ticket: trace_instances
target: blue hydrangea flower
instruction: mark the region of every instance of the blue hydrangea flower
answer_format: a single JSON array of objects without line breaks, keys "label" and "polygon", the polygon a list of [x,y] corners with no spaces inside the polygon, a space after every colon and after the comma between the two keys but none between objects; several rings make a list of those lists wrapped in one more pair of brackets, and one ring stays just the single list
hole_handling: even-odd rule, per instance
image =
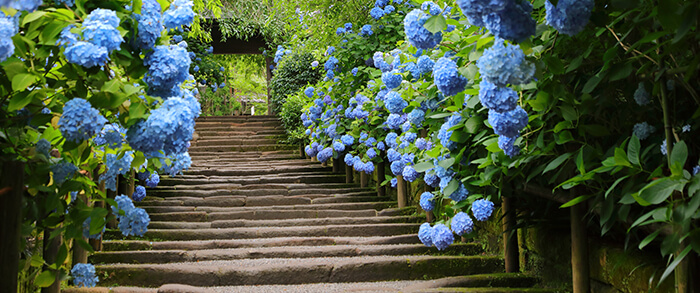
[{"label": "blue hydrangea flower", "polygon": [[99,279],[96,275],[96,272],[94,266],[95,265],[83,263],[78,263],[73,265],[73,267],[71,270],[71,275],[73,278],[73,282],[75,286],[82,287],[95,287]]},{"label": "blue hydrangea flower", "polygon": [[402,160],[398,160],[391,163],[390,168],[392,172],[395,176],[402,175],[403,171],[404,167],[405,169],[405,164],[400,161]]},{"label": "blue hydrangea flower", "polygon": [[367,24],[367,25],[362,26],[362,27],[359,33],[360,36],[370,36],[373,34],[372,25]]},{"label": "blue hydrangea flower", "polygon": [[385,99],[385,106],[390,113],[395,114],[402,113],[404,108],[408,107],[408,103],[400,96],[402,95],[397,92],[393,91],[390,91],[386,94]]},{"label": "blue hydrangea flower", "polygon": [[395,114],[390,114],[387,119],[386,123],[387,123],[388,128],[396,130],[396,129],[400,129],[401,125],[406,121],[406,119],[403,115]]},{"label": "blue hydrangea flower", "polygon": [[134,16],[138,22],[138,27],[137,25],[138,33],[137,35],[138,39],[138,46],[143,50],[147,50],[153,48],[157,39],[161,35],[161,31],[164,29],[163,22],[163,18],[161,13],[162,9],[161,5],[159,4],[157,0],[143,0],[141,11],[141,14],[134,14]]},{"label": "blue hydrangea flower", "polygon": [[342,135],[341,138],[340,138],[343,143],[348,146],[352,145],[354,142],[354,137],[348,134],[344,134],[346,135]]},{"label": "blue hydrangea flower", "polygon": [[443,124],[438,132],[438,138],[443,146],[453,151],[457,146],[456,142],[451,140],[451,138],[453,131],[449,129],[455,126],[461,122],[462,118],[460,113],[457,112],[452,115],[448,117],[446,122]]},{"label": "blue hydrangea flower", "polygon": [[386,149],[386,147],[384,143],[385,142],[379,141],[381,142],[378,142],[376,146],[378,150],[383,151],[387,150]]},{"label": "blue hydrangea flower", "polygon": [[391,148],[395,148],[398,144],[396,140],[398,137],[398,135],[397,134],[393,132],[389,132],[386,136],[384,141],[386,142],[387,146],[389,146]]},{"label": "blue hydrangea flower", "polygon": [[321,162],[325,162],[330,158],[332,157],[333,153],[333,149],[329,147],[328,147],[326,148],[325,148],[317,154],[317,159]]},{"label": "blue hydrangea flower", "polygon": [[78,41],[71,46],[67,47],[64,54],[68,62],[90,68],[90,67],[101,66],[106,64],[109,60],[109,55],[107,50],[105,47],[82,41]]},{"label": "blue hydrangea flower", "polygon": [[467,79],[460,74],[455,62],[448,58],[442,57],[434,64],[434,81],[439,90],[446,96],[451,96],[463,91],[467,83]]},{"label": "blue hydrangea flower", "polygon": [[330,55],[334,53],[336,49],[335,48],[334,46],[329,46],[326,51],[326,53],[325,51],[326,55]]},{"label": "blue hydrangea flower", "polygon": [[687,124],[682,127],[682,131],[683,133],[690,132],[691,130],[691,125],[689,124]]},{"label": "blue hydrangea flower", "polygon": [[345,143],[344,145],[341,141],[335,140],[332,145],[334,151],[335,150],[337,152],[343,152],[345,149]]},{"label": "blue hydrangea flower", "polygon": [[411,123],[407,120],[401,125],[401,128],[402,132],[406,132],[410,131],[412,127]]},{"label": "blue hydrangea flower", "polygon": [[374,159],[377,155],[376,150],[374,148],[370,148],[366,153],[369,158],[370,159]]},{"label": "blue hydrangea flower", "polygon": [[56,184],[61,184],[71,179],[75,173],[79,170],[73,163],[62,161],[51,167],[51,171],[53,172],[53,179]]},{"label": "blue hydrangea flower", "polygon": [[392,5],[388,5],[384,8],[384,12],[386,16],[387,15],[392,13],[397,9]]},{"label": "blue hydrangea flower", "polygon": [[668,154],[667,151],[667,141],[664,139],[662,142],[661,147],[660,145],[660,150],[662,154],[662,155],[666,156]]},{"label": "blue hydrangea flower", "polygon": [[421,56],[417,59],[417,67],[421,75],[427,74],[428,73],[432,73],[435,62],[432,61],[429,56],[425,55]]},{"label": "blue hydrangea flower", "polygon": [[434,16],[438,15],[442,13],[442,8],[438,5],[432,1],[426,1],[421,4],[421,10],[422,10],[429,13],[430,15]]},{"label": "blue hydrangea flower", "polygon": [[469,192],[464,185],[460,182],[458,188],[453,193],[449,195],[450,198],[456,202],[458,202],[466,199],[469,193]]},{"label": "blue hydrangea flower", "polygon": [[106,48],[108,52],[118,49],[124,40],[118,30],[116,29],[119,25],[119,20],[116,16],[116,12],[106,9],[95,9],[88,16],[82,27],[83,36],[84,40],[98,46]]},{"label": "blue hydrangea flower", "polygon": [[[15,49],[12,37],[17,34],[19,29],[18,18],[6,16],[0,10],[0,62],[5,60],[14,54],[14,49]],[[15,14],[18,16],[20,14]]]},{"label": "blue hydrangea flower", "polygon": [[471,209],[473,214],[475,218],[479,221],[486,221],[491,215],[494,209],[494,205],[491,201],[484,199],[480,199],[471,204]]},{"label": "blue hydrangea flower", "polygon": [[[162,165],[161,170],[165,173],[169,174],[171,177],[175,176],[183,171],[188,169],[191,165],[192,161],[190,155],[186,152],[182,153],[174,153],[160,159]],[[170,161],[168,164],[168,160]]]},{"label": "blue hydrangea flower", "polygon": [[[144,64],[149,68],[144,80],[149,86],[149,92],[156,93],[160,93],[163,91],[170,91],[175,87],[187,80],[189,76],[189,70],[191,62],[186,49],[176,46],[156,46],[152,54],[148,55],[144,60]],[[171,94],[159,95],[163,98],[169,98]]]},{"label": "blue hydrangea flower", "polygon": [[345,34],[346,32],[346,30],[344,28],[340,27],[336,29],[336,34],[340,36],[341,35]]},{"label": "blue hydrangea flower", "polygon": [[390,184],[392,188],[396,188],[396,187],[398,183],[397,178],[393,178],[390,180]]},{"label": "blue hydrangea flower", "polygon": [[426,172],[423,179],[426,184],[432,187],[438,187],[440,181],[438,176],[433,173],[427,172]]},{"label": "blue hydrangea flower", "polygon": [[479,97],[481,104],[490,109],[499,112],[505,112],[513,110],[517,106],[518,94],[512,89],[508,87],[498,87],[485,79],[480,82]]},{"label": "blue hydrangea flower", "polygon": [[[324,69],[332,74],[337,68],[339,61],[336,57],[332,56],[324,63]],[[332,78],[334,77],[329,77]]]},{"label": "blue hydrangea flower", "polygon": [[463,235],[471,233],[473,230],[473,222],[471,218],[468,214],[463,212],[459,212],[452,218],[451,227],[455,234],[462,236]]},{"label": "blue hydrangea flower", "polygon": [[309,87],[305,89],[304,92],[307,97],[312,98],[314,95],[314,90],[316,90],[312,87]]},{"label": "blue hydrangea flower", "polygon": [[451,230],[444,225],[440,223],[435,225],[431,230],[431,239],[434,245],[437,249],[441,251],[445,249],[454,242],[454,236]]},{"label": "blue hydrangea flower", "polygon": [[131,167],[131,163],[133,159],[133,152],[128,152],[123,155],[121,159],[118,159],[118,155],[110,153],[106,155],[105,162],[105,166],[107,167],[107,171],[99,177],[99,181],[105,181],[105,188],[111,190],[116,191],[116,179],[117,175],[124,175],[129,171]]},{"label": "blue hydrangea flower", "polygon": [[312,68],[317,68],[315,67],[319,66],[319,62],[317,61],[313,61],[311,64]]},{"label": "blue hydrangea flower", "polygon": [[61,132],[66,139],[78,143],[91,137],[101,130],[107,121],[99,112],[97,109],[93,108],[89,102],[81,98],[75,98],[65,103],[63,109],[63,113],[58,122]]},{"label": "blue hydrangea flower", "polygon": [[384,83],[389,90],[391,90],[397,88],[401,85],[402,77],[399,72],[398,70],[394,69],[394,70],[387,72],[382,73],[382,77],[381,78]]},{"label": "blue hydrangea flower", "polygon": [[42,154],[46,157],[48,158],[49,157],[49,153],[51,149],[51,143],[47,140],[43,138],[38,141],[37,141],[36,145],[35,150],[37,154]]},{"label": "blue hydrangea flower", "polygon": [[424,138],[418,138],[415,142],[415,146],[420,150],[427,150],[432,148],[432,142],[429,141]]},{"label": "blue hydrangea flower", "polygon": [[483,55],[478,59],[476,64],[479,69],[483,79],[499,87],[503,87],[509,84],[516,85],[528,83],[532,80],[534,74],[535,68],[533,64],[525,59],[525,55],[518,45],[506,45],[503,40],[497,39],[492,47],[485,50]]},{"label": "blue hydrangea flower", "polygon": [[419,173],[415,170],[413,166],[408,165],[404,167],[402,174],[404,179],[409,182],[414,182],[419,176],[420,178],[420,173]]},{"label": "blue hydrangea flower", "polygon": [[385,12],[382,8],[376,7],[375,7],[370,10],[370,16],[377,20],[381,19],[385,14]]},{"label": "blue hydrangea flower", "polygon": [[643,83],[641,82],[640,82],[634,94],[634,99],[638,105],[643,106],[647,105],[651,102],[650,95],[646,90]]},{"label": "blue hydrangea flower", "polygon": [[499,136],[498,141],[498,145],[500,149],[504,151],[505,154],[512,158],[512,157],[516,156],[520,153],[520,149],[519,147],[514,145],[515,141],[518,137],[513,137]]},{"label": "blue hydrangea flower", "polygon": [[423,121],[425,116],[425,112],[419,108],[415,108],[408,114],[407,118],[409,122],[419,128],[421,127]]},{"label": "blue hydrangea flower", "polygon": [[156,152],[160,150],[164,151],[166,155],[183,153],[187,151],[194,132],[194,120],[197,113],[193,113],[189,103],[181,98],[175,97],[171,97],[164,102],[160,108],[153,110],[147,120],[138,122],[127,130],[127,140],[134,149],[147,153]]},{"label": "blue hydrangea flower", "polygon": [[390,148],[387,152],[387,157],[390,162],[401,160],[401,154],[392,148]]},{"label": "blue hydrangea flower", "polygon": [[488,117],[488,122],[493,127],[495,134],[510,137],[515,137],[519,134],[520,130],[526,127],[528,122],[528,114],[518,105],[514,110],[501,113],[493,110],[489,110]]},{"label": "blue hydrangea flower", "polygon": [[695,176],[700,173],[700,165],[696,165],[693,169],[692,171],[692,175]]},{"label": "blue hydrangea flower", "polygon": [[594,0],[560,0],[555,7],[549,0],[545,1],[546,17],[545,17],[547,24],[553,27],[562,33],[570,36],[574,36],[583,30],[588,23],[594,4]]},{"label": "blue hydrangea flower", "polygon": [[[174,35],[172,39],[175,42],[173,43],[178,43],[182,41],[183,39],[184,38],[180,35]],[[195,53],[191,52],[189,52],[193,54]]]},{"label": "blue hydrangea flower", "polygon": [[408,133],[404,133],[401,140],[407,142],[412,143],[416,140],[417,136],[417,133],[413,132],[406,132]]},{"label": "blue hydrangea flower", "polygon": [[521,42],[535,34],[536,26],[536,22],[531,15],[533,7],[531,3],[527,1],[497,1],[506,3],[506,8],[500,11],[487,14],[482,17],[486,27],[494,36],[516,42]]},{"label": "blue hydrangea flower", "polygon": [[633,134],[637,136],[640,140],[644,140],[649,137],[649,135],[656,131],[655,127],[650,125],[646,122],[641,122],[643,123],[638,123],[634,125],[633,130]]},{"label": "blue hydrangea flower", "polygon": [[408,36],[409,43],[419,49],[430,49],[434,47],[442,41],[442,33],[438,32],[434,34],[427,30],[424,26],[425,23],[431,16],[418,9],[415,9],[408,13],[404,19],[404,27],[407,38]]},{"label": "blue hydrangea flower", "polygon": [[144,186],[138,185],[135,189],[133,195],[132,193],[133,200],[139,202],[143,200],[146,196],[146,190]]},{"label": "blue hydrangea flower", "polygon": [[421,225],[419,229],[418,236],[420,240],[425,246],[429,247],[433,246],[432,237],[431,239],[432,232],[432,228],[428,222],[421,224]]},{"label": "blue hydrangea flower", "polygon": [[427,212],[429,212],[433,210],[435,206],[434,195],[430,192],[425,192],[421,194],[419,204],[421,208]]},{"label": "blue hydrangea flower", "polygon": [[350,153],[347,153],[344,158],[344,160],[345,164],[352,167],[354,162],[353,157]]}]

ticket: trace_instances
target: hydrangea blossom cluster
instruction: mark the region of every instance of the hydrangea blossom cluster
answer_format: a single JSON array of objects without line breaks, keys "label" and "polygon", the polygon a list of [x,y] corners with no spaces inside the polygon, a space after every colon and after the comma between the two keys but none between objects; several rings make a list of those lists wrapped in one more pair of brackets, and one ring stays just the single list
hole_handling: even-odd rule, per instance
[{"label": "hydrangea blossom cluster", "polygon": [[164,98],[168,98],[172,96],[181,96],[181,92],[178,87],[189,78],[189,70],[191,62],[188,52],[182,47],[171,45],[164,45],[155,47],[153,52],[144,59],[144,64],[149,68],[144,80],[149,86],[149,93]]},{"label": "hydrangea blossom cluster", "polygon": [[159,174],[155,171],[153,171],[150,176],[146,179],[145,178],[146,186],[147,186],[151,188],[155,188],[159,184],[160,180]]},{"label": "hydrangea blossom cluster", "polygon": [[385,106],[390,113],[394,114],[398,114],[402,113],[404,108],[408,107],[408,104],[402,97],[398,92],[393,91],[389,91],[385,97]]},{"label": "hydrangea blossom cluster", "polygon": [[161,170],[171,176],[175,176],[183,171],[188,169],[191,165],[192,162],[189,153],[185,152],[183,153],[174,153],[169,155],[165,158],[161,158],[161,162],[162,166]]},{"label": "hydrangea blossom cluster", "polygon": [[163,23],[167,29],[180,29],[191,24],[194,19],[195,14],[192,9],[193,5],[193,0],[176,0],[171,3],[169,8],[163,14]]},{"label": "hydrangea blossom cluster", "polygon": [[8,58],[14,53],[15,47],[13,42],[12,37],[18,33],[19,29],[19,13],[15,13],[15,17],[6,16],[1,10],[0,13],[0,62],[4,61]]},{"label": "hydrangea blossom cluster", "polygon": [[419,9],[414,9],[405,16],[404,21],[404,28],[410,44],[419,49],[430,49],[434,47],[442,41],[442,33],[440,32],[432,33],[424,27],[425,22],[432,16],[425,13]]},{"label": "hydrangea blossom cluster", "polygon": [[382,73],[382,77],[381,78],[386,87],[391,90],[399,87],[402,81],[402,77],[400,74],[399,70],[394,69],[394,70],[387,72]]},{"label": "hydrangea blossom cluster", "polygon": [[489,110],[488,119],[489,124],[493,127],[495,134],[508,137],[514,137],[518,136],[521,129],[525,128],[528,122],[528,116],[524,109],[518,106],[515,109],[507,112],[498,112],[494,110]]},{"label": "hydrangea blossom cluster", "polygon": [[471,233],[473,230],[473,222],[471,218],[468,214],[463,212],[458,212],[452,219],[451,226],[452,230],[456,234],[460,236]]},{"label": "hydrangea blossom cluster", "polygon": [[525,55],[518,45],[505,44],[504,40],[497,38],[492,47],[485,50],[482,56],[478,59],[476,64],[483,79],[499,87],[503,87],[509,84],[514,85],[524,84],[530,82],[533,77],[535,69],[534,65],[525,59]]},{"label": "hydrangea blossom cluster", "polygon": [[333,149],[328,147],[329,148],[325,148],[319,152],[318,151],[317,158],[320,162],[325,162],[332,157],[333,153]]},{"label": "hydrangea blossom cluster", "polygon": [[368,24],[363,26],[362,26],[360,31],[359,34],[361,36],[369,36],[373,35],[372,25]]},{"label": "hydrangea blossom cluster", "polygon": [[181,98],[171,97],[162,104],[160,108],[153,110],[147,120],[138,122],[127,130],[127,139],[132,147],[137,150],[147,153],[152,153],[160,150],[164,150],[166,155],[183,153],[187,151],[191,139],[194,132],[194,120],[197,115],[192,111],[189,103]]},{"label": "hydrangea blossom cluster", "polygon": [[[115,199],[118,205],[117,207],[112,206],[112,212],[116,215],[119,222],[118,227],[124,236],[143,236],[147,230],[147,227],[150,222],[150,218],[144,209],[135,207],[131,199],[125,195],[118,195]],[[123,215],[119,213],[123,210]]]},{"label": "hydrangea blossom cluster", "polygon": [[456,142],[451,140],[451,137],[454,131],[448,130],[461,122],[462,118],[460,112],[456,112],[447,118],[446,117],[446,122],[442,125],[438,133],[438,138],[443,146],[453,151],[457,146]]},{"label": "hydrangea blossom cluster", "polygon": [[638,123],[634,125],[633,130],[633,134],[639,138],[639,140],[644,140],[650,136],[656,129],[654,126],[650,125],[646,122],[641,122],[643,123]]},{"label": "hydrangea blossom cluster", "polygon": [[84,21],[81,29],[82,33],[82,38],[78,35],[71,32],[72,25],[67,27],[61,32],[59,43],[65,46],[64,54],[69,62],[86,67],[100,66],[106,64],[109,59],[109,53],[119,48],[124,41],[117,27],[119,26],[119,19],[116,15],[116,12],[111,10],[98,8],[92,11]]},{"label": "hydrangea blossom cluster", "polygon": [[437,249],[441,251],[445,249],[454,242],[454,236],[452,232],[449,228],[443,224],[439,223],[432,227],[430,237],[431,235],[431,240],[433,244]]},{"label": "hydrangea blossom cluster", "polygon": [[641,106],[643,106],[647,105],[651,102],[650,95],[646,90],[643,83],[641,81],[638,85],[638,87],[634,93],[634,99],[637,104]]},{"label": "hydrangea blossom cluster", "polygon": [[501,150],[503,150],[506,155],[512,158],[520,154],[520,147],[516,146],[515,143],[517,137],[498,136],[498,145]]},{"label": "hydrangea blossom cluster", "polygon": [[472,25],[485,27],[493,33],[497,37],[519,42],[524,40],[535,33],[536,24],[535,20],[531,17],[532,5],[527,1],[491,1],[469,0],[457,0],[457,4]]},{"label": "hydrangea blossom cluster", "polygon": [[157,0],[143,0],[141,10],[141,14],[133,14],[134,18],[138,21],[137,29],[138,29],[137,40],[138,47],[144,50],[151,50],[155,45],[157,38],[160,37],[161,33],[164,28],[163,23],[162,8]]},{"label": "hydrangea blossom cluster", "polygon": [[471,209],[473,214],[475,218],[479,221],[486,221],[491,215],[494,209],[494,205],[491,201],[484,199],[480,199],[471,204]]},{"label": "hydrangea blossom cluster", "polygon": [[105,160],[105,165],[107,168],[106,172],[100,176],[99,181],[105,181],[105,188],[111,190],[116,191],[116,179],[117,175],[123,175],[130,170],[132,159],[133,161],[133,156],[132,152],[127,152],[119,159],[117,155],[110,153],[106,155]]},{"label": "hydrangea blossom cluster", "polygon": [[62,135],[68,140],[78,143],[90,138],[103,129],[103,127],[107,121],[87,100],[80,98],[75,98],[65,103],[63,109],[63,113],[58,122]]},{"label": "hydrangea blossom cluster", "polygon": [[62,161],[50,167],[53,174],[54,183],[61,184],[71,179],[75,173],[79,170],[74,164],[65,161]]},{"label": "hydrangea blossom cluster", "polygon": [[124,141],[124,134],[126,133],[126,129],[117,124],[106,124],[103,128],[92,141],[97,145],[106,145],[110,148],[115,149],[121,148]]},{"label": "hydrangea blossom cluster", "polygon": [[48,158],[49,157],[49,153],[51,149],[51,144],[47,139],[43,138],[38,141],[37,142],[35,148],[37,154],[42,154],[46,157]]},{"label": "hydrangea blossom cluster", "polygon": [[562,33],[570,36],[574,36],[583,30],[588,23],[594,4],[594,0],[559,0],[556,6],[548,0],[545,3],[546,15],[545,19],[548,25],[553,27]]},{"label": "hydrangea blossom cluster", "polygon": [[139,202],[143,200],[146,196],[146,190],[144,186],[138,185],[135,189],[133,195],[132,193],[133,200]]},{"label": "hydrangea blossom cluster", "polygon": [[435,84],[442,93],[446,96],[451,96],[463,91],[467,83],[467,79],[459,73],[456,63],[450,59],[442,56],[436,63],[435,62],[433,75]]},{"label": "hydrangea blossom cluster", "polygon": [[429,247],[433,246],[432,238],[431,236],[432,228],[428,222],[421,224],[418,234],[419,239],[425,246]]},{"label": "hydrangea blossom cluster", "polygon": [[96,275],[96,272],[94,266],[95,265],[83,263],[74,264],[71,270],[71,275],[73,278],[73,282],[75,286],[82,287],[95,287],[99,279]]},{"label": "hydrangea blossom cluster", "polygon": [[422,209],[428,212],[432,211],[434,209],[435,205],[434,195],[430,192],[425,192],[421,194],[419,204]]},{"label": "hydrangea blossom cluster", "polygon": [[418,70],[421,76],[422,75],[427,74],[432,72],[435,63],[430,57],[426,55],[421,55],[423,56],[418,57],[417,62],[416,62]]}]

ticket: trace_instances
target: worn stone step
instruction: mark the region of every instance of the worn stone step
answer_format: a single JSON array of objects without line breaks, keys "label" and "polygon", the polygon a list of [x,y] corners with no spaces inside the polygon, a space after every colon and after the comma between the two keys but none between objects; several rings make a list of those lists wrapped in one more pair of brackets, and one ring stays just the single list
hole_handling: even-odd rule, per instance
[{"label": "worn stone step", "polygon": [[[151,229],[146,232],[143,237],[151,239],[164,240],[196,240],[219,239],[242,239],[259,238],[288,237],[313,237],[336,236],[362,236],[366,235],[383,236],[399,235],[404,234],[417,233],[420,224],[416,223],[381,223],[383,224],[365,225],[337,225],[315,226],[271,227],[210,228],[211,229]],[[121,231],[106,231],[104,235],[108,239],[117,239],[122,237]]]},{"label": "worn stone step", "polygon": [[244,138],[246,139],[238,138],[220,139],[201,139],[191,143],[191,146],[206,146],[223,145],[230,146],[249,145],[270,144],[274,144],[278,142],[278,139],[256,138]]},{"label": "worn stone step", "polygon": [[537,288],[525,288],[495,287],[484,288],[462,287],[449,287],[447,288],[440,288],[428,289],[417,291],[404,291],[407,292],[444,293],[456,293],[454,292],[475,293],[548,293],[563,292],[559,289]]},{"label": "worn stone step", "polygon": [[220,184],[230,183],[243,185],[276,183],[281,184],[306,183],[341,183],[345,182],[345,175],[329,174],[316,174],[312,173],[300,174],[292,174],[283,173],[276,175],[271,175],[240,177],[210,176],[212,177],[195,178],[191,177],[187,178],[188,175],[173,177],[162,177],[159,185],[165,186],[178,185],[178,184],[187,185]]},{"label": "worn stone step", "polygon": [[283,124],[278,120],[271,120],[249,121],[237,122],[215,121],[203,121],[197,120],[196,123],[197,128],[215,125],[237,125],[260,126],[279,126]]},{"label": "worn stone step", "polygon": [[313,246],[336,245],[374,245],[397,244],[421,244],[416,234],[406,234],[404,235],[385,236],[383,237],[373,236],[351,237],[344,236],[328,237],[283,237],[271,238],[210,240],[176,241],[155,241],[133,240],[104,240],[104,251],[150,250],[192,250],[215,249],[238,248],[272,247],[295,246]]},{"label": "worn stone step", "polygon": [[212,152],[234,152],[257,151],[265,151],[288,150],[297,150],[298,146],[293,145],[271,144],[261,144],[259,145],[221,145],[199,146],[192,146],[188,149],[193,152],[199,152],[203,151]]},{"label": "worn stone step", "polygon": [[220,196],[198,197],[174,197],[165,199],[151,198],[138,203],[137,206],[142,207],[176,207],[180,206],[201,207],[240,207],[244,206],[248,207],[263,206],[292,205],[306,205],[336,203],[345,203],[379,201],[390,201],[391,197],[377,197],[376,195],[364,196],[327,196],[319,195],[315,197],[297,196],[271,195],[273,196]]},{"label": "worn stone step", "polygon": [[254,159],[262,161],[280,160],[295,159],[299,159],[299,155],[297,150],[276,150],[278,151],[255,152],[251,151],[243,152],[229,152],[223,153],[219,152],[195,151],[188,152],[193,159],[193,164],[198,161],[206,161],[220,159],[230,161],[234,160],[242,162],[249,161],[250,159]]},{"label": "worn stone step", "polygon": [[311,194],[316,194],[331,193],[328,191],[337,191],[338,193],[359,192],[365,192],[374,191],[374,189],[369,187],[363,188],[358,184],[335,183],[309,184],[302,183],[290,184],[277,184],[273,183],[241,185],[227,184],[209,184],[201,186],[191,185],[181,185],[159,186],[155,188],[150,188],[147,190],[212,190],[216,189],[229,190],[284,190],[288,191],[290,195]]},{"label": "worn stone step", "polygon": [[363,257],[339,257],[288,259],[254,259],[219,261],[209,261],[162,264],[121,264],[96,266],[97,274],[103,277],[100,282],[131,286],[156,287],[168,283],[176,283],[195,286],[216,286],[278,284],[294,284],[332,282],[347,282],[393,280],[410,280],[467,274],[502,272],[502,260],[496,257],[486,256],[470,256],[466,257],[446,256],[365,256]]},{"label": "worn stone step", "polygon": [[244,115],[234,116],[229,115],[225,116],[206,116],[198,117],[196,120],[197,123],[202,122],[234,122],[239,123],[242,121],[279,121],[278,117],[274,115]]},{"label": "worn stone step", "polygon": [[430,282],[420,283],[402,289],[406,292],[434,292],[429,290],[448,288],[473,288],[486,287],[515,288],[524,288],[536,286],[540,279],[521,273],[497,273],[493,274],[485,274],[461,276],[455,276],[437,279]]},{"label": "worn stone step", "polygon": [[[275,219],[306,218],[348,217],[370,217],[377,216],[380,212],[374,209],[360,210],[322,210],[310,209],[286,210],[264,209],[260,208],[255,210],[244,210],[232,212],[217,212],[209,213],[202,211],[176,212],[164,213],[149,213],[150,219],[154,221],[178,221],[201,222],[221,220],[248,219],[249,220]],[[387,216],[394,216],[394,214],[384,215]]]},{"label": "worn stone step", "polygon": [[[231,189],[204,189],[200,190],[192,189],[147,189],[147,196],[144,201],[171,199],[178,199],[184,197],[197,197],[202,198],[214,196],[241,196],[245,197],[266,196],[272,196],[305,197],[314,199],[323,197],[346,196],[354,196],[358,197],[363,196],[371,200],[372,196],[376,198],[376,192],[370,191],[365,191],[355,192],[351,189],[323,189],[303,191],[280,189],[247,189],[231,187]],[[314,191],[318,193],[310,193]]]},{"label": "worn stone step", "polygon": [[257,125],[252,123],[220,123],[218,124],[201,124],[197,125],[196,130],[199,131],[247,131],[270,130],[285,130],[281,125],[265,124],[258,123]]},{"label": "worn stone step", "polygon": [[397,216],[395,217],[348,217],[326,218],[296,219],[262,220],[247,220],[243,219],[225,220],[220,220],[209,222],[195,222],[151,221],[149,225],[149,229],[195,229],[218,228],[249,227],[279,227],[302,226],[339,225],[353,225],[366,224],[389,223],[421,223],[425,220],[424,217],[414,216]]},{"label": "worn stone step", "polygon": [[[129,264],[164,263],[191,262],[221,260],[256,259],[263,258],[304,258],[327,257],[353,257],[387,255],[418,255],[438,252],[436,248],[418,244],[404,244],[400,245],[343,245],[321,246],[295,246],[252,248],[215,249],[199,250],[162,250],[138,251],[98,252],[90,256],[90,262],[95,264],[118,263]],[[454,244],[440,253],[444,255],[475,255],[482,252],[481,245],[469,243],[467,244]]]},{"label": "worn stone step", "polygon": [[[396,206],[396,202],[389,201],[377,202],[361,202],[339,203],[321,203],[317,204],[313,203],[289,205],[274,205],[274,203],[282,200],[271,198],[269,199],[263,199],[258,202],[259,205],[243,206],[244,202],[239,206],[224,207],[210,206],[144,206],[143,208],[149,213],[173,213],[182,212],[201,211],[211,213],[225,213],[251,211],[258,211],[269,210],[273,211],[296,210],[375,210],[377,211]],[[236,199],[229,199],[232,205],[235,203]],[[250,197],[251,200],[256,197]]]},{"label": "worn stone step", "polygon": [[261,164],[258,166],[247,166],[219,168],[215,169],[214,168],[208,169],[193,169],[183,172],[183,174],[188,175],[222,176],[241,176],[266,175],[279,173],[300,172],[326,172],[328,173],[332,171],[332,167],[324,167],[319,164],[312,165],[307,163],[302,164],[291,165],[269,164]]},{"label": "worn stone step", "polygon": [[202,138],[209,137],[230,137],[237,136],[237,137],[253,135],[284,135],[287,133],[283,130],[279,129],[262,129],[258,130],[239,130],[241,131],[233,130],[222,131],[220,130],[204,131],[200,131],[196,132],[198,137]]}]

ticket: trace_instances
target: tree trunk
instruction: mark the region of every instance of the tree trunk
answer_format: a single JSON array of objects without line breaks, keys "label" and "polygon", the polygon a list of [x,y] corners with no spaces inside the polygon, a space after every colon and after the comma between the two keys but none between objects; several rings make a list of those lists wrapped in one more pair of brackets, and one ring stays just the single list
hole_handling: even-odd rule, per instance
[{"label": "tree trunk", "polygon": [[502,210],[503,216],[502,221],[505,265],[506,273],[516,273],[520,271],[519,264],[519,252],[517,230],[515,229],[516,223],[516,213],[513,207],[513,199],[510,197],[502,197]]},{"label": "tree trunk", "polygon": [[584,203],[580,203],[570,208],[571,236],[571,256],[573,284],[573,293],[586,293],[590,292],[590,288],[588,248],[588,241],[584,216],[586,212],[586,208]]},{"label": "tree trunk", "polygon": [[21,233],[20,227],[21,223],[21,205],[23,193],[23,185],[24,165],[20,162],[11,161],[13,162],[2,162],[0,177],[0,240],[0,265],[0,292],[17,292],[18,271],[20,256],[20,252],[19,248]]}]

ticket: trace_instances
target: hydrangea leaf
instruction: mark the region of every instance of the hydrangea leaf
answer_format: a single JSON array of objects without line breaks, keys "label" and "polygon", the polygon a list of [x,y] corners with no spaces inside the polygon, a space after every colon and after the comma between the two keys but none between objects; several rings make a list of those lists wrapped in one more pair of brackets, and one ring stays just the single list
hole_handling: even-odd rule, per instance
[{"label": "hydrangea leaf", "polygon": [[424,27],[433,34],[444,30],[447,28],[447,24],[445,18],[441,15],[437,15],[431,17],[425,22]]},{"label": "hydrangea leaf", "polygon": [[23,91],[15,95],[10,99],[8,107],[8,111],[15,111],[23,108],[30,103],[34,92]]},{"label": "hydrangea leaf", "polygon": [[667,177],[655,180],[645,186],[639,193],[639,197],[635,198],[640,205],[645,206],[659,204],[666,200],[673,192],[680,185],[685,185],[682,183],[680,183]]},{"label": "hydrangea leaf", "polygon": [[688,150],[686,145],[684,141],[680,141],[674,145],[671,155],[671,162],[669,167],[671,171],[674,176],[682,176],[683,172],[683,168],[687,160],[688,154]]},{"label": "hydrangea leaf", "polygon": [[38,77],[32,74],[17,74],[19,75],[15,75],[12,79],[12,89],[15,91],[22,91],[26,89],[38,80]]},{"label": "hydrangea leaf", "polygon": [[56,276],[54,271],[50,270],[45,270],[47,271],[44,271],[35,278],[34,284],[42,288],[48,287],[53,284],[56,279]]}]

